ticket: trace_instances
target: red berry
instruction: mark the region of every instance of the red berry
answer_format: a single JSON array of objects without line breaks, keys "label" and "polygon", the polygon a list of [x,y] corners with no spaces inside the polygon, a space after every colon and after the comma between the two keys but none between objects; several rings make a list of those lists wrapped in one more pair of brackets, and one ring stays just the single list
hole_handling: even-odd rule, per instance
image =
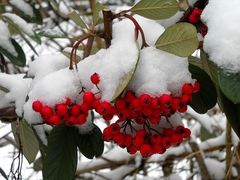
[{"label": "red berry", "polygon": [[80,125],[84,124],[86,122],[87,118],[88,117],[84,114],[80,114],[77,118],[77,119],[76,123]]},{"label": "red berry", "polygon": [[139,98],[140,104],[143,106],[150,106],[152,103],[152,99],[150,95],[146,94],[142,94]]},{"label": "red berry", "polygon": [[153,137],[152,135],[150,139],[152,144],[157,145],[161,144],[162,138],[159,134],[154,134]]},{"label": "red berry", "polygon": [[164,137],[162,141],[162,144],[164,149],[168,149],[171,145],[171,142],[170,137]]},{"label": "red berry", "polygon": [[145,137],[143,136],[147,135],[147,131],[142,129],[138,130],[136,132],[136,137]]},{"label": "red berry", "polygon": [[140,111],[141,109],[141,104],[139,100],[137,99],[136,99],[132,101],[130,105],[131,109],[134,111]]},{"label": "red berry", "polygon": [[202,12],[203,11],[197,8],[195,8],[192,13],[189,17],[189,22],[193,24],[195,24],[199,22],[200,22],[200,17]]},{"label": "red berry", "polygon": [[83,102],[88,104],[91,105],[92,105],[95,99],[95,97],[93,93],[89,91],[88,92],[84,92],[83,97]]},{"label": "red berry", "polygon": [[51,108],[52,107],[44,106],[41,111],[41,115],[46,118],[48,118],[53,115],[53,109]]},{"label": "red berry", "polygon": [[185,105],[187,105],[192,103],[192,95],[188,94],[183,94],[181,98],[181,102]]},{"label": "red berry", "polygon": [[59,116],[57,115],[52,115],[49,119],[49,123],[52,125],[57,125],[61,124],[61,120]]},{"label": "red berry", "polygon": [[177,111],[178,110],[180,106],[180,102],[181,102],[179,98],[173,98],[172,103],[172,104],[171,108],[175,111]]},{"label": "red berry", "polygon": [[114,142],[118,144],[119,144],[119,146],[123,147],[124,145],[124,135],[122,133],[118,133],[114,135],[113,138]]},{"label": "red berry", "polygon": [[155,153],[162,154],[166,151],[165,150],[162,146],[163,145],[153,145],[153,149]]},{"label": "red berry", "polygon": [[70,98],[66,98],[66,99],[65,103],[67,106],[71,104],[71,99]]},{"label": "red berry", "polygon": [[95,99],[92,105],[92,107],[96,110],[100,105],[101,104],[99,99]]},{"label": "red berry", "polygon": [[141,155],[144,157],[149,157],[153,154],[153,150],[151,146],[149,144],[145,144],[141,146],[140,151]]},{"label": "red berry", "polygon": [[111,140],[113,136],[112,131],[112,129],[108,127],[109,128],[105,128],[103,131],[103,137],[104,141],[110,141]]},{"label": "red berry", "polygon": [[196,81],[194,84],[193,89],[193,93],[195,93],[199,91],[200,89],[200,83]]},{"label": "red berry", "polygon": [[116,134],[120,132],[120,128],[119,124],[115,123],[114,123],[109,126],[110,130],[111,128],[112,134]]},{"label": "red berry", "polygon": [[113,116],[113,114],[109,113],[110,114],[103,115],[103,120],[104,118],[107,122],[108,121],[112,120]]},{"label": "red berry", "polygon": [[128,153],[132,155],[136,153],[138,149],[138,148],[134,146],[129,146],[131,147],[127,147],[127,149]]},{"label": "red berry", "polygon": [[144,107],[143,109],[142,107],[142,112],[145,116],[150,117],[153,111],[152,112],[152,108]]},{"label": "red berry", "polygon": [[181,143],[182,143],[182,136],[179,134],[175,134],[177,133],[173,134],[173,136],[171,138],[171,144],[173,145],[177,145]]},{"label": "red berry", "polygon": [[78,123],[78,119],[74,116],[69,116],[66,121],[67,123],[67,125],[71,126],[77,124]]},{"label": "red berry", "polygon": [[189,83],[185,83],[182,87],[182,94],[192,94],[193,92],[193,88],[191,84]]},{"label": "red berry", "polygon": [[149,120],[152,124],[158,124],[160,121],[160,117],[150,117]]},{"label": "red berry", "polygon": [[139,147],[143,145],[144,143],[144,138],[139,136],[136,136],[134,140],[133,141],[133,145],[137,147]]},{"label": "red berry", "polygon": [[163,94],[160,98],[161,104],[165,105],[166,106],[170,106],[172,102],[172,98],[171,95],[167,94]]},{"label": "red berry", "polygon": [[95,73],[91,75],[90,79],[92,83],[96,85],[99,84],[100,80],[100,77],[98,73]]},{"label": "red berry", "polygon": [[181,113],[183,113],[187,111],[187,105],[183,105],[177,110]]},{"label": "red berry", "polygon": [[202,25],[200,31],[203,37],[205,37],[205,35],[206,35],[208,31],[208,27],[206,25]]},{"label": "red berry", "polygon": [[124,98],[128,103],[129,101],[129,103],[133,101],[136,97],[134,92],[130,90],[128,90],[125,95]]},{"label": "red berry", "polygon": [[156,97],[152,99],[152,104],[153,108],[157,109],[161,107],[161,102],[160,98]]},{"label": "red berry", "polygon": [[105,115],[111,113],[112,109],[112,105],[108,102],[105,101],[101,103],[99,107],[100,109],[98,111],[101,115]]},{"label": "red berry", "polygon": [[32,107],[34,111],[39,112],[41,112],[43,106],[41,102],[38,100],[36,102],[35,100],[32,104]]},{"label": "red berry", "polygon": [[80,114],[81,107],[79,105],[75,104],[76,105],[73,105],[70,111],[71,115],[76,116]]},{"label": "red berry", "polygon": [[126,147],[130,147],[132,144],[132,136],[130,134],[126,134],[124,137],[124,144]]},{"label": "red berry", "polygon": [[171,129],[169,128],[165,128],[167,129],[164,129],[164,135],[168,137],[171,137],[174,133],[175,132]]},{"label": "red berry", "polygon": [[115,104],[115,107],[118,109],[124,109],[126,106],[126,101],[122,98],[121,98],[117,100]]},{"label": "red berry", "polygon": [[67,114],[68,110],[67,105],[65,104],[57,104],[56,107],[56,111],[57,115],[61,116],[65,116]]},{"label": "red berry", "polygon": [[80,107],[82,113],[87,114],[88,114],[88,112],[90,109],[89,104],[85,103],[83,103]]}]

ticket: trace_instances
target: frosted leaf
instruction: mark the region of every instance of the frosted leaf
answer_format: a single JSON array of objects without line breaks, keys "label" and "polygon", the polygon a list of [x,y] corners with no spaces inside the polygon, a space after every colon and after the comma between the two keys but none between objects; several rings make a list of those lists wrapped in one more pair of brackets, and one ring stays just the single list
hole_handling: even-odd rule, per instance
[{"label": "frosted leaf", "polygon": [[10,40],[10,33],[6,24],[1,20],[0,21],[0,35],[1,33],[0,40],[0,47],[7,51],[11,53],[12,55],[17,57],[18,55],[18,54],[15,49]]},{"label": "frosted leaf", "polygon": [[8,2],[23,12],[27,15],[32,16],[30,17],[34,17],[34,15],[33,8],[27,3],[23,0],[11,0]]}]

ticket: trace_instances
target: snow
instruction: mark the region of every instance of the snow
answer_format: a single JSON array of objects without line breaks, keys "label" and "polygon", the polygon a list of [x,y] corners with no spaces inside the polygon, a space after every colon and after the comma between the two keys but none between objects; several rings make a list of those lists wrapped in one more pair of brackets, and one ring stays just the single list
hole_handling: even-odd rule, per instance
[{"label": "snow", "polygon": [[32,29],[32,25],[29,24],[23,19],[17,15],[10,13],[6,13],[2,14],[2,15],[9,19],[19,27],[21,31],[22,31],[28,35],[30,36],[34,36],[34,33]]},{"label": "snow", "polygon": [[51,73],[67,67],[69,66],[69,59],[60,53],[58,53],[53,55],[51,54],[41,55],[35,60],[29,63],[29,67],[28,76],[32,77],[36,77],[34,79],[35,82],[39,80],[45,76]]},{"label": "snow", "polygon": [[208,53],[211,61],[215,63],[220,67],[229,72],[236,73],[240,71],[240,50],[239,52],[240,46],[239,42],[240,40],[240,31],[237,30],[240,28],[240,12],[238,7],[240,6],[240,0],[232,0],[230,4],[228,1],[222,0],[210,0],[208,4],[204,10],[201,17],[208,27],[208,32],[204,39],[204,51]]},{"label": "snow", "polygon": [[15,110],[18,116],[21,117],[22,117],[23,110],[23,106],[28,93],[31,81],[32,80],[28,78],[24,79],[24,74],[13,75],[2,73],[0,73],[0,86],[1,86],[9,90],[9,92],[5,93],[1,93],[0,106],[0,108],[8,107],[12,104],[16,108]]},{"label": "snow", "polygon": [[34,15],[33,8],[28,4],[30,3],[27,3],[23,0],[10,0],[9,3],[16,7],[18,9],[25,13],[25,14],[31,16],[29,17],[34,17]]},{"label": "snow", "polygon": [[18,55],[18,54],[15,49],[10,40],[10,33],[6,24],[1,20],[0,21],[0,35],[1,33],[0,40],[0,47],[12,54],[13,56],[17,57]]},{"label": "snow", "polygon": [[[153,96],[159,96],[165,93],[171,93],[175,95],[181,95],[181,88],[184,83],[192,83],[191,75],[188,70],[188,63],[186,58],[179,57],[157,49],[154,47],[148,47],[141,51],[139,63],[133,79],[130,85],[129,84],[129,89],[133,90],[139,95],[144,94],[142,93],[147,93]],[[173,72],[175,73],[168,73]]]}]

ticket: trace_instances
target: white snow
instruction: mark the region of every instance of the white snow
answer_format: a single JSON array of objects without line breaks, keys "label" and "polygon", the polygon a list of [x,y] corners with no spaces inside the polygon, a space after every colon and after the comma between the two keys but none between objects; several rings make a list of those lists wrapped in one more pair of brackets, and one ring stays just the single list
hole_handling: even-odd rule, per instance
[{"label": "white snow", "polygon": [[15,110],[18,116],[21,117],[23,112],[23,106],[28,93],[31,81],[32,80],[28,78],[24,79],[24,74],[20,74],[16,75],[11,74],[0,73],[0,86],[1,86],[9,90],[9,92],[7,93],[1,93],[0,106],[0,108],[8,107],[12,104],[16,108]]},{"label": "white snow", "polygon": [[6,24],[1,20],[0,21],[0,35],[1,33],[0,40],[0,47],[7,51],[11,53],[12,55],[17,57],[18,55],[18,54],[15,49],[10,40],[10,33]]},{"label": "white snow", "polygon": [[21,31],[22,31],[26,34],[30,36],[34,36],[34,33],[32,29],[33,28],[31,24],[29,24],[23,19],[19,16],[15,14],[9,13],[3,13],[5,14],[1,14],[5,17],[9,19],[19,27]]},{"label": "white snow", "polygon": [[239,52],[240,46],[240,30],[239,32],[240,26],[240,12],[238,7],[240,7],[240,0],[232,0],[230,4],[228,1],[222,0],[209,0],[208,4],[204,10],[201,17],[208,27],[208,32],[204,39],[204,49],[209,55],[210,59],[220,67],[229,72],[236,73],[240,71],[240,50]]},{"label": "white snow", "polygon": [[25,14],[30,16],[33,17],[34,17],[34,15],[33,8],[27,3],[23,0],[10,0],[9,3],[16,7],[18,9],[25,13]]},{"label": "white snow", "polygon": [[32,77],[34,77],[34,82],[35,82],[47,75],[51,73],[67,67],[67,65],[68,67],[70,62],[69,59],[60,53],[58,53],[53,55],[51,54],[41,55],[35,60],[29,63],[29,68],[28,75]]},{"label": "white snow", "polygon": [[179,57],[157,49],[153,47],[149,47],[142,50],[141,53],[139,63],[133,79],[130,85],[129,84],[129,89],[134,90],[139,96],[143,93],[147,93],[153,96],[159,96],[165,93],[171,93],[175,95],[181,95],[181,88],[183,84],[188,82],[190,83],[192,82],[191,75],[188,70],[188,63],[186,58]]}]

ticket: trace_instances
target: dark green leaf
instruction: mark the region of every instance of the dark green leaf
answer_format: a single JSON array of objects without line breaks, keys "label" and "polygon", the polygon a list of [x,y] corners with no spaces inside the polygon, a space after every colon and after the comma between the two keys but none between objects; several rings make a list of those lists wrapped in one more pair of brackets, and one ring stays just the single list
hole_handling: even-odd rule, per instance
[{"label": "dark green leaf", "polygon": [[104,148],[104,142],[102,138],[102,133],[100,129],[96,126],[95,126],[93,130],[88,134],[83,135],[76,132],[76,139],[78,147],[80,151],[83,155],[89,159],[93,159],[95,155],[96,158],[97,157],[101,155],[102,155]]},{"label": "dark green leaf", "polygon": [[34,162],[33,167],[34,171],[38,171],[37,172],[42,170],[43,166],[43,161],[41,156],[40,158],[39,158]]},{"label": "dark green leaf", "polygon": [[75,128],[69,127],[64,124],[61,124],[61,125],[54,127],[49,136],[48,143],[46,159],[44,160],[43,167],[43,179],[46,180],[73,180],[74,178],[77,165],[77,147],[76,145],[74,136],[75,132]]},{"label": "dark green leaf", "polygon": [[88,27],[87,26],[80,16],[77,12],[78,11],[72,11],[72,12],[68,14],[68,17],[78,25],[82,28],[87,29]]},{"label": "dark green leaf", "polygon": [[94,7],[93,12],[93,24],[96,25],[97,25],[100,20],[99,13],[102,9],[103,11],[103,5],[101,3],[97,2]]},{"label": "dark green leaf", "polygon": [[21,67],[25,66],[26,62],[26,59],[25,54],[20,45],[13,39],[11,39],[12,45],[13,45],[15,49],[18,54],[18,56],[15,56],[10,52],[0,47],[0,52],[4,54],[14,65],[21,66]]},{"label": "dark green leaf", "polygon": [[176,0],[142,0],[136,4],[131,10],[132,12],[147,18],[156,20],[159,19],[165,19],[169,18],[177,13],[178,9],[178,4]]},{"label": "dark green leaf", "polygon": [[159,38],[156,43],[156,47],[161,50],[177,55],[177,56],[186,57],[190,56],[198,47],[199,41],[198,41],[196,28],[192,24],[186,23],[177,23],[167,28],[164,32]]},{"label": "dark green leaf", "polygon": [[202,114],[207,112],[207,111],[213,107],[214,107],[217,102],[217,93],[214,85],[211,79],[203,70],[198,67],[191,64],[189,66],[189,71],[191,72],[192,76],[192,78],[197,79],[198,82],[200,83],[201,87],[199,92],[195,94],[193,94],[193,101],[191,105],[190,106],[197,112]]},{"label": "dark green leaf", "polygon": [[226,73],[222,70],[218,72],[218,76],[219,84],[221,90],[225,96],[229,99],[235,104],[240,104],[240,75],[239,73],[235,74]]}]

